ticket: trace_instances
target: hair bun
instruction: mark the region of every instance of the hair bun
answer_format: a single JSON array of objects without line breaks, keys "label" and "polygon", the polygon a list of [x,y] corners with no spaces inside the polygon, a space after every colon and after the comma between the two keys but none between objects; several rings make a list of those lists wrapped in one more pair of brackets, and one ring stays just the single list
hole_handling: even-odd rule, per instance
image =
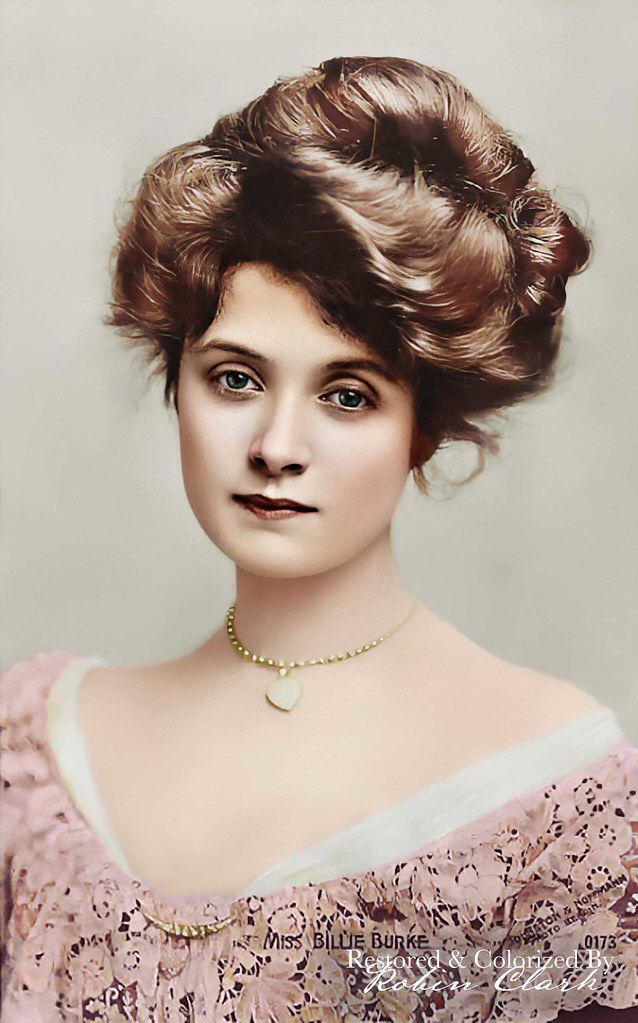
[{"label": "hair bun", "polygon": [[[468,91],[450,75],[409,60],[393,59],[391,65],[382,58],[334,58],[319,65],[320,73],[308,87],[308,99],[319,115],[334,150],[362,160],[378,161],[411,175],[417,166],[430,182],[449,189],[496,212],[502,212],[506,206],[527,183],[534,171],[534,166],[515,143],[512,137],[479,106]],[[401,94],[388,88],[402,70],[411,87]]]},{"label": "hair bun", "polygon": [[589,242],[580,229],[576,227],[547,191],[539,187],[531,187],[514,197],[507,211],[506,224],[514,254],[516,293],[522,314],[532,317],[555,316],[561,312],[566,300],[566,281],[586,265],[590,251]]}]

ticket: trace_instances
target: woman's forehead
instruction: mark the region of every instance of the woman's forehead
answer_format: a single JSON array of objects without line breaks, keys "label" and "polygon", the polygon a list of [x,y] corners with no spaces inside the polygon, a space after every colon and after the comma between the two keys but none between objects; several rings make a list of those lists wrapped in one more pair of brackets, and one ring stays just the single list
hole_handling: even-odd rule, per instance
[{"label": "woman's forehead", "polygon": [[378,351],[365,339],[348,332],[342,326],[331,322],[324,312],[320,310],[302,283],[286,276],[267,264],[249,263],[234,267],[224,282],[223,295],[214,319],[201,337],[190,346],[191,351],[226,351],[252,358],[265,364],[291,359],[301,365],[338,370],[357,367],[377,372],[390,383],[396,383],[400,378],[399,369],[387,355]]}]

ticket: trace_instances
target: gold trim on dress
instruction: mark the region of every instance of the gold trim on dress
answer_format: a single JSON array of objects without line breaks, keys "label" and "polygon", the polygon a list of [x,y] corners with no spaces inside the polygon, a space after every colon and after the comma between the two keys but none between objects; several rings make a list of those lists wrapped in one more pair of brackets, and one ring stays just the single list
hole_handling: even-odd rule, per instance
[{"label": "gold trim on dress", "polygon": [[219,920],[201,923],[192,924],[175,921],[163,921],[142,910],[143,915],[153,924],[162,930],[166,933],[177,936],[191,938],[202,938],[215,933],[221,930],[232,922],[237,919],[237,913],[233,914]]}]

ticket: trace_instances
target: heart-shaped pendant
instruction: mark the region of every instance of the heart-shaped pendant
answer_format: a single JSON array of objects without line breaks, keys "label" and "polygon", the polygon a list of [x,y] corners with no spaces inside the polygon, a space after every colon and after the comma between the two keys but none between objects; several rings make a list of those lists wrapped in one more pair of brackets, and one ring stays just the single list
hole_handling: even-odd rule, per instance
[{"label": "heart-shaped pendant", "polygon": [[266,697],[270,703],[282,710],[289,711],[295,706],[301,696],[302,688],[298,680],[288,674],[288,669],[280,668],[278,677],[270,683],[266,691]]}]

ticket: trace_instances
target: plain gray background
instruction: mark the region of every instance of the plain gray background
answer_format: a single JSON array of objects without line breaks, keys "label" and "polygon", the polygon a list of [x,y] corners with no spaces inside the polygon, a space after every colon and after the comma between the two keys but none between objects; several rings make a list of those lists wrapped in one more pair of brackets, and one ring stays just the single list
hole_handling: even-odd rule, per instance
[{"label": "plain gray background", "polygon": [[[448,500],[426,500],[409,483],[393,535],[401,574],[412,593],[498,656],[570,679],[615,709],[629,737],[638,741],[636,527],[638,498],[634,409],[638,360],[634,324],[636,259],[635,160],[637,3],[614,0],[481,1],[256,2],[3,0],[2,9],[2,308],[3,382],[2,555],[3,664],[54,648],[103,656],[112,663],[154,662],[185,652],[217,627],[234,595],[234,567],[204,536],[191,513],[182,489],[174,415],[162,407],[160,383],[147,386],[143,364],[102,322],[108,296],[108,262],[115,207],[159,152],[206,133],[219,115],[246,103],[281,75],[295,74],[336,54],[407,56],[455,73],[496,118],[512,131],[558,198],[583,218],[595,241],[594,263],[569,285],[562,369],[552,392],[509,415],[500,458],[490,459],[484,473]],[[460,449],[439,460],[449,473],[461,473],[471,461]]]}]

